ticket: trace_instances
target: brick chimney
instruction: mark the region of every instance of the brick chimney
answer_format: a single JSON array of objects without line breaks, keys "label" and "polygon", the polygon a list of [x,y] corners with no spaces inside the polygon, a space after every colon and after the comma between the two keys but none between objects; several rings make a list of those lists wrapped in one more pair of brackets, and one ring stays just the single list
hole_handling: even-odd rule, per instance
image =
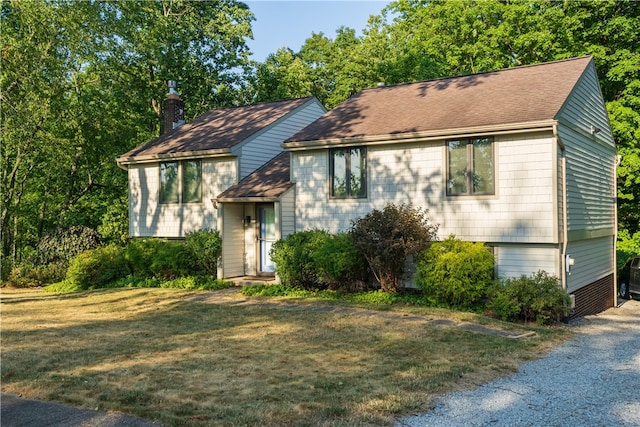
[{"label": "brick chimney", "polygon": [[163,106],[163,129],[162,133],[166,133],[185,123],[184,118],[184,103],[180,98],[179,94],[176,90],[177,85],[175,81],[172,80],[168,81],[169,92]]}]

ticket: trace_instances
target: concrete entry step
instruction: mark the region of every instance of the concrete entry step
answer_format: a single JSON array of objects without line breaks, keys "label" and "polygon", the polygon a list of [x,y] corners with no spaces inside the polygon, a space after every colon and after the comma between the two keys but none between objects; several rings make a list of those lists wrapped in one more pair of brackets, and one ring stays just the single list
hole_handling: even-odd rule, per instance
[{"label": "concrete entry step", "polygon": [[224,279],[233,283],[237,286],[247,286],[259,284],[276,284],[275,277],[271,276],[241,276],[237,277]]}]

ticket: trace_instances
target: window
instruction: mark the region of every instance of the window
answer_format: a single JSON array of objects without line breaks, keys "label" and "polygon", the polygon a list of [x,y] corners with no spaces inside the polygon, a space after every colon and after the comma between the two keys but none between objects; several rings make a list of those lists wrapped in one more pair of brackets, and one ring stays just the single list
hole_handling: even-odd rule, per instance
[{"label": "window", "polygon": [[330,195],[334,198],[362,198],[366,197],[366,148],[346,148],[344,149],[335,149],[330,151]]},{"label": "window", "polygon": [[183,203],[197,202],[201,202],[201,184],[202,178],[201,161],[197,160],[188,161],[182,162],[182,177],[183,199]]},{"label": "window", "polygon": [[494,194],[494,164],[493,141],[492,137],[478,138],[451,140],[447,142],[448,155],[447,174],[447,195],[479,195]]},{"label": "window", "polygon": [[179,162],[165,162],[160,164],[160,203],[192,203],[201,201],[202,169],[200,160],[190,160]]},{"label": "window", "polygon": [[161,203],[179,203],[178,176],[178,163],[174,162],[160,163],[160,180],[161,184],[160,189],[160,199]]}]

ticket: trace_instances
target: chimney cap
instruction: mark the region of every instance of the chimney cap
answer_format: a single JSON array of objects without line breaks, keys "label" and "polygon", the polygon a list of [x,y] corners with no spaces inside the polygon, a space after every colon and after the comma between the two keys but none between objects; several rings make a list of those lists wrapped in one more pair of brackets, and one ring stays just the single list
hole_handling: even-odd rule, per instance
[{"label": "chimney cap", "polygon": [[169,95],[179,95],[179,94],[176,89],[177,87],[177,82],[174,80],[168,80],[167,83],[169,90]]}]

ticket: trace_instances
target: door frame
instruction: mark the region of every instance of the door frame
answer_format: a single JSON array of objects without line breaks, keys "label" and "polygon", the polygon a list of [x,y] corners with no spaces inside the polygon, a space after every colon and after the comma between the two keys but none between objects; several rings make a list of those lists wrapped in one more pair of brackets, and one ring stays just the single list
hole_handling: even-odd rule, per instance
[{"label": "door frame", "polygon": [[256,236],[256,272],[258,276],[275,277],[275,271],[262,271],[262,254],[263,246],[262,248],[263,241],[270,240],[270,239],[262,239],[262,232],[263,220],[261,216],[261,209],[267,208],[271,208],[274,214],[274,235],[273,242],[276,242],[279,234],[277,230],[278,222],[276,217],[275,219],[276,211],[275,203],[270,202],[255,203],[256,226],[255,230]]}]

